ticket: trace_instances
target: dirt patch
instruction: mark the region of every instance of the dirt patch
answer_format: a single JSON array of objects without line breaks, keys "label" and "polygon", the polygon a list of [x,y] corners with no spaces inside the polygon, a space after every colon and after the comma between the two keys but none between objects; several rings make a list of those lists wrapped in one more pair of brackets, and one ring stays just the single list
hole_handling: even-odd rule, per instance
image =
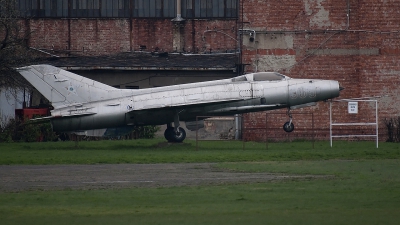
[{"label": "dirt patch", "polygon": [[265,173],[255,173],[235,172],[219,169],[212,163],[184,163],[180,164],[127,164],[105,165],[44,165],[32,166],[0,166],[0,192],[14,192],[30,190],[36,190],[95,189],[121,188],[144,187],[168,187],[175,186],[212,185],[231,183],[247,183],[266,182],[279,179],[294,178],[306,178],[312,176],[294,176],[280,175]]}]

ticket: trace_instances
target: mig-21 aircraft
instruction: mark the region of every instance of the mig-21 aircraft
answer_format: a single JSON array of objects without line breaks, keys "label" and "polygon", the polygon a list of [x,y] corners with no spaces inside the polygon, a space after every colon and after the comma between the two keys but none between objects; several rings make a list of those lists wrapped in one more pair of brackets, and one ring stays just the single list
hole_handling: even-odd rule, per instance
[{"label": "mig-21 aircraft", "polygon": [[180,121],[196,122],[196,116],[221,116],[286,108],[288,109],[289,121],[285,123],[283,127],[286,132],[291,132],[294,128],[289,110],[314,105],[318,102],[338,97],[342,89],[338,81],[314,79],[294,79],[276,72],[260,72],[247,74],[227,79],[134,90],[130,89],[118,89],[50,65],[32,65],[16,69],[19,73],[39,91],[44,97],[48,99],[54,108],[51,112],[51,116],[40,118],[40,120],[50,120],[55,132],[74,132],[110,128],[130,128],[134,126],[168,124],[163,136],[170,142],[182,142],[186,136],[186,132],[180,125]]}]

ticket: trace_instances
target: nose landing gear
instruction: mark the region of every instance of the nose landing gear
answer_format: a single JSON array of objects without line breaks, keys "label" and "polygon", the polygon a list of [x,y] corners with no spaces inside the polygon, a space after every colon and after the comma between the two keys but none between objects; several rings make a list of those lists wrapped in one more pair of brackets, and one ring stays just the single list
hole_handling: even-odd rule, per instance
[{"label": "nose landing gear", "polygon": [[290,111],[290,110],[289,108],[287,113],[289,117],[289,121],[285,123],[284,122],[283,128],[285,132],[289,132],[288,133],[293,131],[294,129],[294,124],[292,122],[292,115]]}]

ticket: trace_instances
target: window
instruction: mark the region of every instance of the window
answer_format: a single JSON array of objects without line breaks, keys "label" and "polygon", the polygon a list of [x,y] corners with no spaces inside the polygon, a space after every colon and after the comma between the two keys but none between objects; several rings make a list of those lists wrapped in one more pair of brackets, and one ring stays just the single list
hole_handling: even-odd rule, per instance
[{"label": "window", "polygon": [[101,17],[118,17],[129,18],[130,16],[130,1],[128,0],[101,0]]},{"label": "window", "polygon": [[25,17],[67,17],[68,15],[68,0],[18,0],[17,3],[20,12],[20,16]]},{"label": "window", "polygon": [[[101,17],[112,18],[175,18],[177,13],[176,0],[17,0],[17,4],[21,17],[36,17],[41,18],[45,17],[66,18],[97,18]],[[182,17],[187,19],[198,18],[238,18],[238,0],[181,0],[182,8]]]},{"label": "window", "polygon": [[225,16],[228,17],[238,17],[238,0],[226,0],[226,5],[225,10],[226,8]]},{"label": "window", "polygon": [[176,17],[177,12],[176,11],[176,1],[174,0],[163,0],[163,16],[166,17],[172,18]]},{"label": "window", "polygon": [[238,0],[182,0],[182,14],[183,18],[238,18]]},{"label": "window", "polygon": [[[99,0],[72,0],[72,9],[70,10],[71,14],[71,17],[99,17],[100,13],[100,4]],[[68,11],[68,6],[67,9]]]},{"label": "window", "polygon": [[193,1],[191,0],[182,0],[182,15],[187,18],[192,18],[194,17],[193,10]]},{"label": "window", "polygon": [[134,0],[133,4],[133,17],[155,18],[174,18],[176,15],[176,0]]},{"label": "window", "polygon": [[162,1],[151,1],[151,3],[155,4],[150,6],[152,7],[149,8],[153,8],[155,9],[154,12],[153,17],[162,17],[163,12],[162,9]]},{"label": "window", "polygon": [[253,77],[254,81],[277,81],[282,80],[286,77],[285,76],[279,73],[275,72],[261,72],[257,73],[254,73]]}]

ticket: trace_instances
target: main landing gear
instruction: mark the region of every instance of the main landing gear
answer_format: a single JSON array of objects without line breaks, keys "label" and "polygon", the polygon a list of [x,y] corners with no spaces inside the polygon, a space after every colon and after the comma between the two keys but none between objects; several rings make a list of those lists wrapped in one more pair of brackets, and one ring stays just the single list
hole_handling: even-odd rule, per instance
[{"label": "main landing gear", "polygon": [[169,123],[167,124],[167,128],[164,133],[164,137],[169,141],[167,142],[178,143],[179,143],[183,141],[186,137],[186,131],[182,128],[180,127],[179,120],[179,113],[177,113],[174,118],[174,127],[172,127],[171,123]]},{"label": "main landing gear", "polygon": [[292,115],[290,111],[290,110],[289,108],[287,113],[289,117],[289,121],[284,124],[283,127],[284,131],[288,132],[288,133],[293,131],[294,129],[294,124],[292,122]]},{"label": "main landing gear", "polygon": [[183,141],[186,137],[186,133],[184,129],[180,127],[173,127],[169,124],[168,123],[167,128],[164,133],[164,137],[169,141],[167,142],[178,143],[179,143]]}]

